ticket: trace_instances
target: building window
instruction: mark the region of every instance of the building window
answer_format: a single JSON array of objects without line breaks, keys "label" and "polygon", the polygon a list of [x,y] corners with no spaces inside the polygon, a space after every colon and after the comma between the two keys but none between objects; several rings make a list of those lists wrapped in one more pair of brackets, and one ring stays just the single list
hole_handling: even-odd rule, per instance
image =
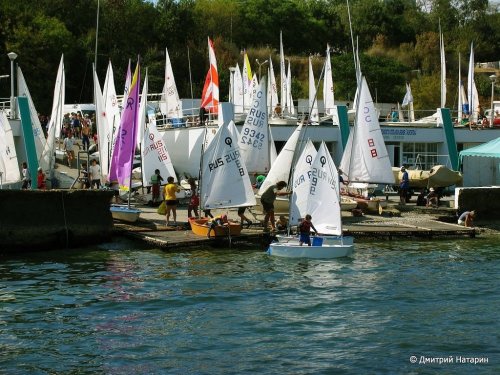
[{"label": "building window", "polygon": [[402,158],[402,164],[412,169],[428,170],[439,163],[438,147],[437,143],[403,143]]}]

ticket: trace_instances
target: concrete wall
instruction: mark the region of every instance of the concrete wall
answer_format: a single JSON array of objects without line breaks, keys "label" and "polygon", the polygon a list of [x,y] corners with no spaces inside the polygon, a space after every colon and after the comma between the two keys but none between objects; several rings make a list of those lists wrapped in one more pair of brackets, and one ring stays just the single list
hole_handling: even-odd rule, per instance
[{"label": "concrete wall", "polygon": [[81,246],[99,243],[110,239],[113,228],[113,221],[109,208],[113,192],[96,190],[56,190],[44,191],[0,190],[0,252],[15,252],[21,250],[28,250],[33,251]]},{"label": "concrete wall", "polygon": [[478,214],[478,219],[482,220],[484,218],[500,220],[500,187],[479,187],[475,188],[455,188],[455,206],[460,214],[465,211],[475,210]]}]

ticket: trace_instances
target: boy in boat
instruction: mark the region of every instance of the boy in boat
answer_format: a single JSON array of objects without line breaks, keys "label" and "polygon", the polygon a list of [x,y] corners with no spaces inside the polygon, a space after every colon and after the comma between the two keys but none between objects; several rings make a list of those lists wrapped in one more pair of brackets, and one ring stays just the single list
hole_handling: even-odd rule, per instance
[{"label": "boy in boat", "polygon": [[302,246],[305,242],[309,246],[311,246],[311,241],[310,236],[311,228],[315,231],[316,235],[318,232],[312,223],[312,217],[308,213],[299,225],[300,236],[299,241],[299,245]]},{"label": "boy in boat", "polygon": [[210,226],[207,235],[208,238],[210,238],[210,233],[213,229],[215,234],[215,227],[219,226],[223,226],[228,224],[228,219],[226,214],[222,214],[220,215],[219,215],[210,220],[209,224]]}]

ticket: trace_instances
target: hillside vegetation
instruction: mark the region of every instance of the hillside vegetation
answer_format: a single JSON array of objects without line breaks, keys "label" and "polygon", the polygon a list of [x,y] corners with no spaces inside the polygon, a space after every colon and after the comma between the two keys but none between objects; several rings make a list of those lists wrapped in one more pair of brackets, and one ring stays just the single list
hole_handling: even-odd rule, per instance
[{"label": "hillside vegetation", "polygon": [[[50,113],[54,81],[60,57],[64,53],[66,73],[66,103],[92,102],[92,64],[96,59],[98,76],[103,80],[109,60],[113,64],[117,93],[122,92],[125,71],[130,58],[134,65],[139,55],[142,67],[148,68],[150,92],[160,92],[163,85],[165,46],[169,52],[178,88],[182,97],[191,97],[191,86],[195,97],[200,97],[205,75],[208,68],[207,36],[214,40],[220,78],[221,100],[228,99],[229,66],[242,65],[242,51],[246,49],[254,71],[259,71],[255,59],[263,61],[272,57],[275,73],[279,77],[279,35],[282,30],[285,55],[291,60],[293,77],[292,88],[294,98],[307,97],[307,56],[314,55],[315,77],[319,77],[327,44],[332,48],[332,65],[336,99],[353,100],[355,89],[354,69],[347,1],[328,0],[159,0],[155,3],[141,0],[100,0],[97,57],[95,56],[97,0],[0,0],[0,43],[2,50],[0,61],[1,75],[10,73],[10,62],[5,54],[14,50],[19,56],[16,61],[21,67],[40,113]],[[461,55],[461,76],[466,78],[471,41],[474,45],[476,61],[500,61],[500,17],[497,5],[491,5],[485,0],[350,0],[350,10],[353,33],[360,52],[361,66],[373,93],[381,103],[401,101],[405,91],[405,82],[411,82],[416,108],[436,108],[439,104],[439,23],[444,36],[448,76],[448,106],[453,108],[456,104],[459,59]],[[488,74],[476,74],[476,86],[486,105],[492,92]],[[10,97],[10,86],[5,79],[0,81],[0,97]],[[191,67],[192,86],[190,80],[189,67]]]}]

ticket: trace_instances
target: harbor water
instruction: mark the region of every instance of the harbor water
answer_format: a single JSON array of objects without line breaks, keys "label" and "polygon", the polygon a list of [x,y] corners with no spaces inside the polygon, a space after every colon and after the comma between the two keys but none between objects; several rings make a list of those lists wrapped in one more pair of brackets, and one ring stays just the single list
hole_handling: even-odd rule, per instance
[{"label": "harbor water", "polygon": [[2,256],[0,264],[0,374],[65,374],[69,373],[136,374],[418,374],[435,373],[462,374],[491,374],[500,372],[499,314],[500,308],[500,246],[497,238],[471,240],[366,242],[356,244],[352,258],[333,260],[297,260],[270,257],[263,250],[213,249],[169,253],[153,249],[140,249],[130,242],[113,242],[95,248]]}]

